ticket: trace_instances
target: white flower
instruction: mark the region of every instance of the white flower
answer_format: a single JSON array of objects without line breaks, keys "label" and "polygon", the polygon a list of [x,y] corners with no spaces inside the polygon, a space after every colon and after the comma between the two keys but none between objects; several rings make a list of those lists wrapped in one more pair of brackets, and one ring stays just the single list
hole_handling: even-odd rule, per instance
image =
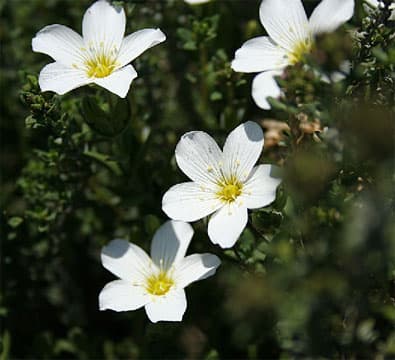
[{"label": "white flower", "polygon": [[211,0],[183,0],[187,3],[191,5],[196,5],[206,3],[210,1]]},{"label": "white flower", "polygon": [[[371,6],[376,8],[381,7],[384,5],[382,1],[374,0],[365,0],[365,2]],[[395,20],[395,3],[392,3],[388,8],[392,10],[389,20]]]},{"label": "white flower", "polygon": [[133,66],[128,64],[147,49],[165,40],[165,35],[158,29],[144,29],[124,37],[126,21],[126,17],[123,8],[114,7],[104,0],[100,0],[91,5],[83,16],[82,31],[83,37],[68,27],[56,24],[47,26],[37,33],[36,37],[32,41],[32,51],[43,53],[52,57],[56,61],[45,66],[40,73],[39,80],[41,91],[53,91],[59,94],[64,94],[78,87],[92,83],[103,87],[121,97],[126,97],[132,80],[136,78],[137,74]]},{"label": "white flower", "polygon": [[188,247],[193,235],[193,228],[188,223],[173,221],[168,221],[159,228],[155,234],[151,246],[151,258],[139,247],[124,240],[114,240],[102,249],[101,258],[103,266],[115,275],[120,278],[107,284],[99,294],[99,304],[100,310],[112,309],[117,312],[135,310],[144,306],[148,317],[152,322],[165,321],[181,321],[187,305],[184,288],[193,282],[204,279],[214,274],[221,261],[217,256],[210,254],[196,254],[185,256]]},{"label": "white flower", "polygon": [[263,0],[260,7],[260,19],[269,36],[256,37],[244,43],[242,47],[237,50],[232,65],[233,70],[240,72],[260,72],[253,80],[252,91],[252,96],[258,106],[264,109],[270,109],[270,105],[267,100],[268,97],[277,97],[281,94],[274,77],[282,74],[284,68],[302,61],[305,54],[311,52],[314,41],[314,37],[318,34],[333,31],[352,17],[354,10],[354,0],[323,0],[315,9],[308,20],[301,0]]},{"label": "white flower", "polygon": [[179,184],[172,187],[165,194],[162,201],[162,209],[172,219],[191,222],[196,221],[214,213],[208,224],[208,234],[212,242],[219,245],[223,248],[228,248],[234,245],[247,223],[248,219],[248,209],[260,208],[269,204],[275,199],[276,189],[281,181],[271,176],[272,165],[259,165],[254,167],[263,149],[264,138],[261,127],[252,121],[240,125],[229,134],[222,152],[212,137],[202,131],[193,131],[183,135],[176,148],[175,154],[177,163],[180,168],[192,181]]}]

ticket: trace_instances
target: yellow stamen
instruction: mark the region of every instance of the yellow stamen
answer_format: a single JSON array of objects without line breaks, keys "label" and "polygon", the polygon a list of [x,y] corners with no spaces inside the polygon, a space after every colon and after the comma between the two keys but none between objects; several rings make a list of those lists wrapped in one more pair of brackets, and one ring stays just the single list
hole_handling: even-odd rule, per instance
[{"label": "yellow stamen", "polygon": [[216,194],[221,201],[227,203],[231,203],[235,201],[237,197],[241,195],[242,191],[242,185],[237,179],[233,178],[225,180],[217,185],[221,186],[220,187],[220,189]]},{"label": "yellow stamen", "polygon": [[159,295],[157,296],[165,295],[170,289],[174,284],[174,281],[169,277],[168,276],[166,272],[161,271],[158,275],[153,275],[147,279],[147,283],[146,288],[147,292],[153,295]]},{"label": "yellow stamen", "polygon": [[102,78],[106,77],[111,74],[114,70],[116,66],[116,62],[113,58],[106,55],[102,53],[90,59],[85,61],[85,64],[87,68],[86,72],[87,72],[88,77]]},{"label": "yellow stamen", "polygon": [[291,64],[294,65],[298,63],[303,61],[305,56],[310,53],[311,53],[312,49],[312,41],[308,39],[305,40],[300,42],[294,47],[293,51],[288,54],[288,57]]}]

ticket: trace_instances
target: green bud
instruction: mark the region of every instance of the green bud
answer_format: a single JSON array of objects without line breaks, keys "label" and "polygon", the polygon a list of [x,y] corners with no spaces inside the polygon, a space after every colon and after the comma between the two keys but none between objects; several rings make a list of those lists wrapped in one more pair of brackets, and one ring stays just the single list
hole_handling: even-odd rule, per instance
[{"label": "green bud", "polygon": [[93,97],[85,97],[82,102],[82,111],[85,121],[93,130],[101,135],[108,137],[113,137],[119,135],[127,126],[130,115],[129,107],[127,101],[119,99],[116,100],[115,104],[109,104],[109,111],[104,111],[99,105],[97,100]]}]

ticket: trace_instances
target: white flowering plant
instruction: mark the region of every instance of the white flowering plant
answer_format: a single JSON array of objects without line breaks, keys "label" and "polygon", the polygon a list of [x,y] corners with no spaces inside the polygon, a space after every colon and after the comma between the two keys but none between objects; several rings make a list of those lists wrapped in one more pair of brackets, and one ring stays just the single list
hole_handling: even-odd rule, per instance
[{"label": "white flowering plant", "polygon": [[0,358],[156,359],[173,358],[225,359],[362,358],[386,359],[394,357],[395,281],[394,145],[395,53],[393,1],[313,0],[173,0],[161,1],[61,0],[0,2],[1,14],[1,181]]}]

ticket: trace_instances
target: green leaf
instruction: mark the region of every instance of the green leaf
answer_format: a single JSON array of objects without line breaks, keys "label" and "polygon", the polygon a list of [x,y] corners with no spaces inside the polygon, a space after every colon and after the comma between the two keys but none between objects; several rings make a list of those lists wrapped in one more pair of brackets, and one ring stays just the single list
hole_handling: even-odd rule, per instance
[{"label": "green leaf", "polygon": [[113,103],[108,104],[108,111],[105,111],[100,107],[96,98],[91,96],[87,97],[84,97],[82,103],[82,110],[85,122],[96,132],[103,136],[112,137],[119,135],[125,128],[127,126],[130,115],[130,111],[128,102],[122,99],[118,99]]},{"label": "green leaf", "polygon": [[23,219],[24,218],[18,217],[14,216],[16,217],[11,217],[8,221],[8,225],[9,225],[13,228],[17,228],[21,223],[22,225]]},{"label": "green leaf", "polygon": [[10,333],[7,330],[3,332],[2,338],[0,343],[1,347],[0,360],[8,360],[10,351],[11,339]]},{"label": "green leaf", "polygon": [[217,350],[213,349],[211,349],[207,354],[205,358],[205,360],[216,360],[220,359],[219,355]]},{"label": "green leaf", "polygon": [[217,91],[213,91],[215,92],[211,93],[210,98],[211,101],[217,101],[222,99],[223,97],[221,93]]},{"label": "green leaf", "polygon": [[95,160],[105,166],[110,170],[116,174],[117,176],[121,176],[122,175],[122,171],[120,167],[116,161],[110,159],[108,155],[102,154],[95,151],[85,151],[83,154],[88,157]]}]

